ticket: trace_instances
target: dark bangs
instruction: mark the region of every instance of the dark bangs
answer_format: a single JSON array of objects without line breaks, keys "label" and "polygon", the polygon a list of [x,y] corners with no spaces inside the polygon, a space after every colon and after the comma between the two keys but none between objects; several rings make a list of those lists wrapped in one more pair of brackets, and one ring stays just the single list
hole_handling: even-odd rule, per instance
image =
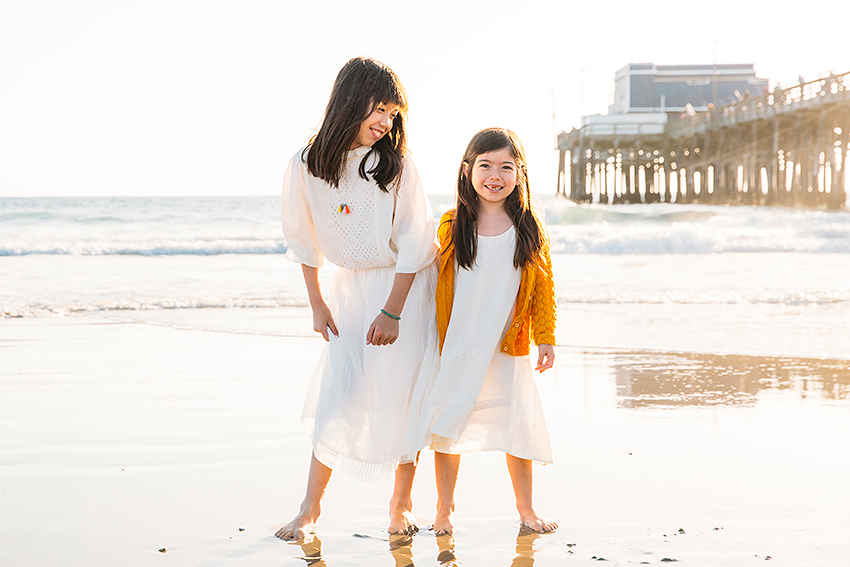
[{"label": "dark bangs", "polygon": [[[541,246],[542,230],[541,220],[531,205],[530,193],[524,149],[517,135],[510,130],[499,128],[490,128],[478,132],[469,143],[458,171],[457,186],[457,203],[452,230],[456,258],[460,267],[470,270],[474,263],[477,252],[478,233],[477,235],[479,197],[471,183],[471,172],[477,157],[483,154],[507,148],[516,163],[517,182],[513,192],[505,201],[504,207],[516,230],[516,244],[513,263],[516,268],[521,268],[527,264],[536,261]],[[464,174],[463,168],[465,162],[470,174]]]},{"label": "dark bangs", "polygon": [[[347,62],[336,78],[320,130],[311,143],[307,155],[307,166],[310,173],[334,186],[338,186],[347,152],[355,140],[362,122],[367,119],[379,104],[386,103],[399,106],[399,114],[393,121],[392,129],[373,145],[370,151],[363,158],[359,167],[359,175],[366,180],[370,175],[383,191],[388,191],[390,186],[400,178],[403,167],[403,157],[406,150],[406,138],[404,122],[408,106],[406,93],[399,79],[389,67],[375,60],[359,57]],[[377,150],[378,154],[375,166],[366,171],[365,167],[370,156]]]}]

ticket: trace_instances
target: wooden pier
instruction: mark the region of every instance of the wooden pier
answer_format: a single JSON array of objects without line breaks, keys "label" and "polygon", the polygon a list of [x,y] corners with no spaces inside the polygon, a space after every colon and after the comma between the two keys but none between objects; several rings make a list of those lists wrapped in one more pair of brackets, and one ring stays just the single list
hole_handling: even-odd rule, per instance
[{"label": "wooden pier", "polygon": [[844,73],[742,99],[731,104],[684,116],[658,124],[642,122],[636,113],[632,124],[619,122],[606,129],[589,124],[558,136],[559,164],[558,193],[576,202],[628,203],[675,202],[683,203],[773,205],[844,208],[846,200],[846,162],[850,145],[850,73]]}]

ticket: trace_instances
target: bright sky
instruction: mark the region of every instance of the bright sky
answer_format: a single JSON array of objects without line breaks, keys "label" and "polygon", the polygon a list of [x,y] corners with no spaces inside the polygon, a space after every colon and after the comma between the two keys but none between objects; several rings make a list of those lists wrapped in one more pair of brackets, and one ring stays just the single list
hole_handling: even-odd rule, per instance
[{"label": "bright sky", "polygon": [[409,142],[428,193],[450,193],[464,147],[475,132],[490,125],[515,129],[526,147],[533,193],[554,193],[557,163],[554,132],[578,126],[582,114],[605,113],[612,96],[614,72],[629,63],[684,64],[717,63],[755,63],[758,76],[788,84],[828,72],[850,72],[845,30],[835,25],[850,16],[848,0],[825,0],[783,12],[783,3],[743,0],[697,4],[677,1],[631,2],[505,1],[475,2],[433,0],[416,2],[167,0],[125,1],[0,0],[0,196],[83,195],[247,195],[278,193],[286,162],[319,125],[335,74],[351,56],[376,57],[397,71],[410,97]]}]

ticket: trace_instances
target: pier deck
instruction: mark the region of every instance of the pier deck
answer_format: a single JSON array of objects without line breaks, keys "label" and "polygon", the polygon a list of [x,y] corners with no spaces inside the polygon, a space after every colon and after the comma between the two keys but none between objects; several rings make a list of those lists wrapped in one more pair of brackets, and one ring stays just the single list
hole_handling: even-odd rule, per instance
[{"label": "pier deck", "polygon": [[559,164],[558,193],[578,202],[628,203],[672,202],[727,204],[784,205],[843,208],[846,201],[846,162],[850,145],[850,73],[844,73],[742,99],[732,104],[669,120],[662,126],[638,115],[613,115],[634,117],[625,122],[621,119],[606,125],[603,117],[558,136]]}]

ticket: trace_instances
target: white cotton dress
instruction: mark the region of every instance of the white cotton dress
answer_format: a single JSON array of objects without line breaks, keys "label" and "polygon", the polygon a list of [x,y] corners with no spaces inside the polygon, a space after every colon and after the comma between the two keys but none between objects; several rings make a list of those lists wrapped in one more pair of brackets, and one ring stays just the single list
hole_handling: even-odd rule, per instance
[{"label": "white cotton dress", "polygon": [[[438,360],[434,297],[437,269],[434,260],[438,251],[433,215],[412,160],[407,156],[399,185],[386,194],[374,182],[359,177],[358,167],[369,150],[367,146],[350,151],[337,189],[308,173],[303,149],[292,158],[285,174],[283,193],[283,225],[290,259],[318,269],[326,258],[337,267],[326,299],[340,335],[332,336],[321,355],[310,383],[301,419],[310,427],[315,457],[328,467],[366,481],[390,475],[400,463],[413,461],[416,455],[410,443],[408,411],[417,381],[431,378]],[[366,345],[366,333],[388,298],[396,273],[416,273],[399,322],[399,337],[393,345],[379,347]],[[366,171],[374,165],[377,151],[367,157]],[[343,204],[348,213],[338,211]]]},{"label": "white cotton dress", "polygon": [[451,315],[440,360],[439,372],[430,384],[422,406],[418,438],[422,446],[428,443],[433,450],[445,453],[458,454],[481,451],[503,451],[516,457],[551,464],[552,458],[548,432],[529,356],[511,356],[500,351],[500,347],[512,319],[521,279],[521,271],[513,266],[516,229],[512,228],[498,236],[479,236],[475,263],[471,270],[455,268],[454,291]]}]

